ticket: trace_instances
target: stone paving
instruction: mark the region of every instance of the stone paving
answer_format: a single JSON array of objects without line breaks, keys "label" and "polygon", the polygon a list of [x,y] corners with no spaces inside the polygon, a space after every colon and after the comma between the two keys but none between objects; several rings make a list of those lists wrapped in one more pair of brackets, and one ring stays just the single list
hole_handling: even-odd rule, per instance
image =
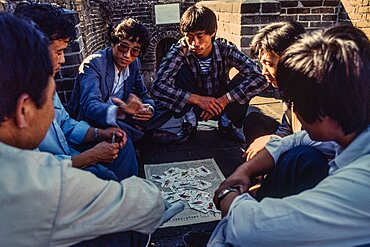
[{"label": "stone paving", "polygon": [[[182,144],[157,145],[159,144],[142,143],[138,147],[140,170],[138,175],[143,176],[143,164],[148,164],[163,163],[199,159],[214,158],[225,177],[229,176],[243,161],[241,148],[245,148],[244,143],[237,143],[227,139],[218,132],[217,127],[217,121],[210,121],[206,122],[199,122],[197,134],[188,141]],[[182,239],[182,235],[189,231],[212,231],[218,222],[209,222],[198,224],[185,226],[164,228],[160,228],[153,234],[150,246],[163,247],[180,247],[184,246]],[[281,101],[273,98],[265,97],[255,97],[251,102],[250,107],[250,111],[260,111],[276,119],[280,119],[282,114],[282,108]],[[173,120],[163,127],[170,131],[176,132],[181,125],[181,121],[177,120]]]}]

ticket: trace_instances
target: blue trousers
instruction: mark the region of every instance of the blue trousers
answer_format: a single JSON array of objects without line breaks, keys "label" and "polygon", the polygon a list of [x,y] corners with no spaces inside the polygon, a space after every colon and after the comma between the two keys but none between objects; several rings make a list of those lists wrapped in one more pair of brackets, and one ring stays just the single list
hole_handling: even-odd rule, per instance
[{"label": "blue trousers", "polygon": [[126,144],[120,151],[117,158],[113,162],[109,164],[97,164],[90,166],[86,167],[84,170],[91,172],[101,179],[107,180],[111,180],[120,181],[133,175],[138,175],[138,165],[134,148],[133,143],[129,137]]},{"label": "blue trousers", "polygon": [[136,232],[132,231],[128,231],[126,232],[118,233],[114,233],[101,236],[92,240],[88,240],[74,245],[74,247],[129,247],[142,247],[146,246],[149,236]]},{"label": "blue trousers", "polygon": [[284,153],[279,159],[275,167],[266,177],[263,181],[260,188],[256,191],[256,199],[259,201],[266,197],[281,198],[299,193],[303,191],[314,187],[328,175],[328,161],[324,155],[314,147],[306,146],[298,146]]}]

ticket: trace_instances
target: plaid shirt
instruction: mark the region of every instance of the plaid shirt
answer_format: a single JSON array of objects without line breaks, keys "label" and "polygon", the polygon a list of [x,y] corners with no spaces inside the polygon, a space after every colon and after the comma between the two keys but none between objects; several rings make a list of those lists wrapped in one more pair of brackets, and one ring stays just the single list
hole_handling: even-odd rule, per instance
[{"label": "plaid shirt", "polygon": [[200,67],[194,54],[187,48],[183,38],[177,44],[173,45],[167,55],[162,61],[158,70],[157,77],[153,82],[151,89],[152,95],[163,103],[170,109],[176,112],[180,112],[187,102],[191,93],[185,90],[175,87],[175,77],[182,65],[187,63],[192,71],[196,80],[193,85],[207,96],[219,97],[225,94],[226,85],[230,82],[228,75],[231,68],[235,67],[244,78],[240,85],[229,91],[230,96],[235,100],[241,104],[245,104],[253,97],[262,91],[269,85],[265,79],[256,63],[255,63],[238,49],[235,45],[222,38],[218,38],[213,42],[212,59],[208,75],[202,76]]}]

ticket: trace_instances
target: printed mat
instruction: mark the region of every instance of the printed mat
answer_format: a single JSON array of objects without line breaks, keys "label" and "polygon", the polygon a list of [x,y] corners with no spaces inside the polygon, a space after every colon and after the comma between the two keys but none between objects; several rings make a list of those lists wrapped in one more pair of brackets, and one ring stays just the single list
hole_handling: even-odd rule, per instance
[{"label": "printed mat", "polygon": [[221,219],[221,213],[216,209],[212,200],[214,191],[218,188],[219,184],[225,179],[214,159],[205,159],[203,160],[197,160],[157,164],[144,164],[144,170],[146,178],[154,182],[162,193],[162,195],[168,202],[173,203],[180,200],[185,201],[185,209],[176,215],[170,220],[163,224],[161,228],[187,225],[215,221]]}]

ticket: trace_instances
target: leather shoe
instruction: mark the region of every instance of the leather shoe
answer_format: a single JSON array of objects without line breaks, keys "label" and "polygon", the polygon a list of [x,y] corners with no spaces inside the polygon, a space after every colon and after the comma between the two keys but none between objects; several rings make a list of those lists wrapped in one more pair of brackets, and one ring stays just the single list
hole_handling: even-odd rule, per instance
[{"label": "leather shoe", "polygon": [[192,126],[192,124],[187,122],[184,122],[182,125],[181,129],[179,131],[176,135],[177,135],[177,139],[176,142],[178,143],[182,143],[186,141],[192,136],[196,133],[197,127],[198,126]]},{"label": "leather shoe", "polygon": [[245,139],[243,134],[238,132],[237,129],[232,126],[232,123],[229,123],[229,125],[225,127],[226,126],[223,126],[219,123],[218,127],[219,131],[222,135],[226,135],[224,136],[229,139],[237,142],[241,142],[244,143]]},{"label": "leather shoe", "polygon": [[212,233],[212,232],[193,231],[188,231],[190,232],[185,233],[182,237],[184,244],[189,247],[205,247]]},{"label": "leather shoe", "polygon": [[176,134],[168,131],[157,129],[158,130],[153,130],[147,133],[146,135],[146,139],[152,141],[150,142],[164,144],[175,142],[177,139],[178,138]]}]

